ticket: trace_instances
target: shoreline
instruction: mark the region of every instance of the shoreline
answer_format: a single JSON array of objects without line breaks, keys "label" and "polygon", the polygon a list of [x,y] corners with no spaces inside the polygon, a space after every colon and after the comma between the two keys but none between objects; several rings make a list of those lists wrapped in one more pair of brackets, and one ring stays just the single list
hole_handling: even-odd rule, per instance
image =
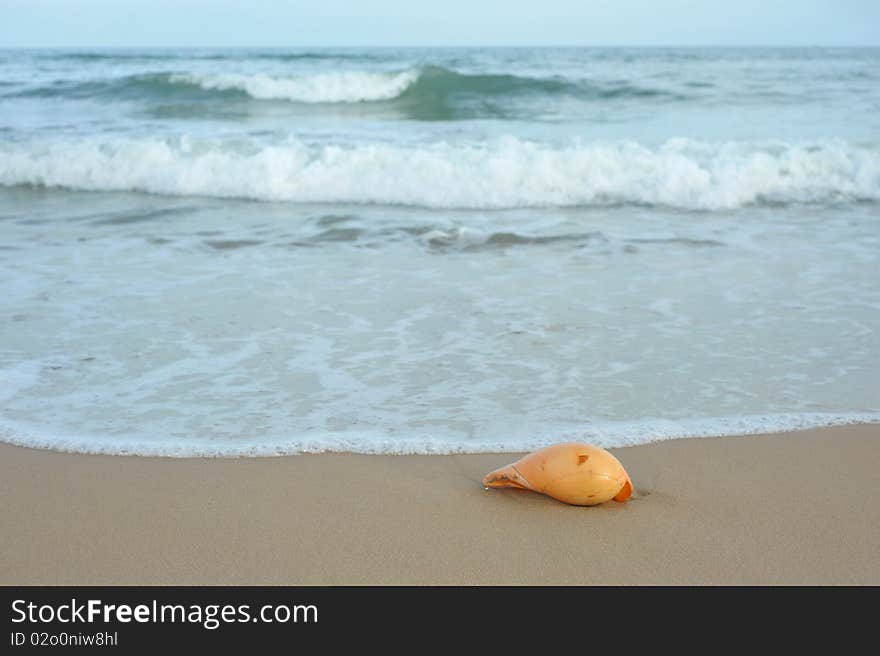
[{"label": "shoreline", "polygon": [[586,508],[568,506],[528,491],[482,489],[483,474],[520,456],[510,453],[446,455],[365,455],[334,453],[254,458],[181,458],[74,454],[0,443],[0,525],[4,526],[0,584],[39,585],[263,584],[268,585],[409,584],[880,584],[880,424],[857,424],[762,435],[678,439],[612,449],[631,475],[637,490],[631,502]]},{"label": "shoreline", "polygon": [[[186,459],[243,459],[335,454],[379,456],[437,456],[527,453],[559,442],[584,441],[611,450],[677,440],[779,435],[832,428],[869,425],[880,427],[880,412],[850,412],[846,413],[778,413],[730,416],[677,420],[648,419],[631,422],[601,422],[590,426],[595,435],[578,431],[573,435],[563,429],[553,432],[554,439],[547,439],[546,435],[525,439],[508,436],[502,440],[449,442],[427,438],[394,438],[395,450],[387,450],[387,442],[373,435],[363,440],[341,439],[337,437],[294,439],[287,443],[277,440],[250,443],[246,446],[218,446],[212,439],[188,439],[185,447],[176,442],[146,441],[127,436],[116,444],[82,437],[37,437],[30,427],[12,422],[0,422],[0,444],[77,455]],[[612,447],[603,443],[609,440],[615,442]],[[381,446],[376,448],[377,439]]]}]

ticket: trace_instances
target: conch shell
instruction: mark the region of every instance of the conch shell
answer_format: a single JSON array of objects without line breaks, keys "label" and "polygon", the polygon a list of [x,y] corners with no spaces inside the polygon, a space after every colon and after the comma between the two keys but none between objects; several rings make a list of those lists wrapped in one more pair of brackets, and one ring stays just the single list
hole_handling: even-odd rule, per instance
[{"label": "conch shell", "polygon": [[633,488],[631,480],[621,464],[612,454],[601,448],[583,443],[564,443],[547,447],[527,455],[514,463],[491,472],[484,477],[483,486],[494,488],[510,487],[535,491],[569,504],[587,506],[600,504],[611,499],[622,503],[631,497]]}]

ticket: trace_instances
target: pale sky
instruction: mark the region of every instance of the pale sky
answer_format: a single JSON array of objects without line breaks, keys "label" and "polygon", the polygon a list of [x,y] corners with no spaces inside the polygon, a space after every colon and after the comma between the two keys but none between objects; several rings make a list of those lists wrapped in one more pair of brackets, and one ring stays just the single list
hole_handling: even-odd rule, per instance
[{"label": "pale sky", "polygon": [[634,46],[657,45],[775,45],[880,46],[880,0],[335,0],[0,0],[0,47],[230,46],[235,47],[368,46],[531,45]]}]

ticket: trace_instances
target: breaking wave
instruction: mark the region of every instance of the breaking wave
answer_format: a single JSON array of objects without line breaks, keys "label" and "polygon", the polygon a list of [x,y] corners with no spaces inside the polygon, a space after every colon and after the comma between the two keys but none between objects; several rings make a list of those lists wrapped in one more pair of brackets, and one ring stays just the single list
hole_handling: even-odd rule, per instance
[{"label": "breaking wave", "polygon": [[483,143],[435,143],[421,147],[375,143],[340,145],[313,145],[291,138],[278,144],[247,140],[176,138],[111,139],[92,137],[78,140],[0,143],[0,186],[25,185],[96,191],[130,191],[160,194],[317,203],[392,204],[439,208],[501,209],[523,207],[615,205],[655,205],[694,210],[722,210],[757,204],[838,203],[880,200],[880,148],[837,141],[797,143],[775,142],[705,142],[676,138],[654,147],[629,141],[552,146],[510,137]]},{"label": "breaking wave", "polygon": [[153,72],[115,78],[80,81],[59,80],[52,84],[30,89],[16,94],[31,97],[53,97],[138,99],[162,101],[177,97],[185,99],[195,96],[218,101],[236,96],[258,100],[279,100],[309,104],[377,102],[397,99],[418,108],[425,113],[441,113],[448,104],[461,97],[489,97],[519,95],[545,95],[564,94],[588,100],[628,98],[677,98],[675,94],[660,90],[640,87],[625,82],[605,83],[571,80],[559,77],[532,77],[507,74],[467,74],[436,65],[389,72],[354,70],[287,76],[265,74]]}]

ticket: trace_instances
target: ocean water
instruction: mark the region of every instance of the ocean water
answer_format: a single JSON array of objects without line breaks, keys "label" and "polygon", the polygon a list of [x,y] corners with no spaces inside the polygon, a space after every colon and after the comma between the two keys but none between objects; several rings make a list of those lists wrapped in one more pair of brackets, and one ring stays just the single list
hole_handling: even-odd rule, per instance
[{"label": "ocean water", "polygon": [[289,50],[0,50],[0,439],[19,444],[91,452],[173,455],[261,455],[330,450],[375,453],[436,453],[522,450],[569,438],[616,446],[687,436],[733,434],[880,420],[880,49],[293,49]]}]

